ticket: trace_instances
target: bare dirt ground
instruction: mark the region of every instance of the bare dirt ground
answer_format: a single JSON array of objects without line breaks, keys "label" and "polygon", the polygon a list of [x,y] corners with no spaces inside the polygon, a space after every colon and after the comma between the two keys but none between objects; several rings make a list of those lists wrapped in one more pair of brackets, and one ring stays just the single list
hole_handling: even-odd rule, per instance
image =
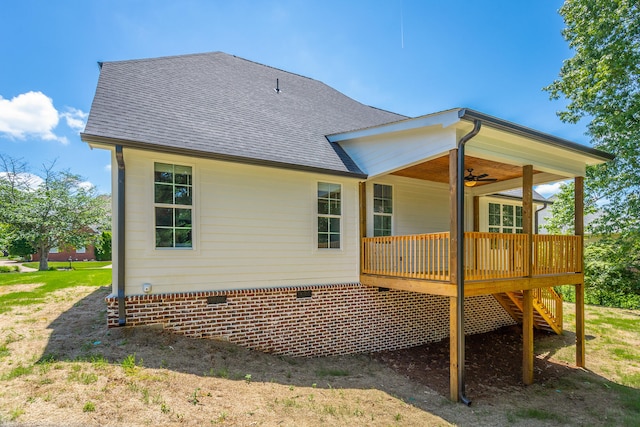
[{"label": "bare dirt ground", "polygon": [[569,331],[562,336],[540,334],[536,335],[536,384],[526,387],[521,385],[521,333],[518,327],[506,328],[492,333],[469,337],[467,341],[467,394],[473,401],[471,408],[448,401],[448,342],[435,343],[412,349],[366,355],[301,359],[264,354],[221,342],[184,338],[153,327],[106,329],[104,298],[108,288],[72,288],[55,292],[45,304],[14,308],[0,316],[0,426],[156,426],[161,425],[306,426],[329,425],[392,426],[459,425],[463,426],[610,425],[631,425],[621,405],[619,395],[608,380],[591,372],[575,369],[554,358],[555,351],[570,349],[575,336]]}]

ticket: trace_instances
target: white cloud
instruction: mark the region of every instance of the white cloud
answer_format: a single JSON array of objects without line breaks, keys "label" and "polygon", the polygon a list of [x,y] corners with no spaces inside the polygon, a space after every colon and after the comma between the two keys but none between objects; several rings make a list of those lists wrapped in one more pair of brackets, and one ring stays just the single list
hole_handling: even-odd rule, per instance
[{"label": "white cloud", "polygon": [[10,177],[15,177],[14,182],[18,182],[21,187],[23,186],[32,189],[39,187],[44,181],[42,178],[34,174],[23,172],[25,173],[12,174],[5,172],[0,172],[0,180],[4,179],[8,179]]},{"label": "white cloud", "polygon": [[112,165],[110,164],[108,164],[104,166],[105,171],[106,171],[110,172],[112,169]]},{"label": "white cloud", "polygon": [[90,182],[88,181],[84,181],[79,183],[78,182],[78,187],[79,187],[85,190],[89,190],[95,186]]},{"label": "white cloud", "polygon": [[31,91],[17,96],[9,100],[5,99],[0,96],[0,133],[5,134],[12,138],[25,139],[27,136],[40,138],[44,140],[55,140],[67,145],[68,141],[65,137],[60,137],[54,134],[53,129],[59,124],[59,116],[58,112],[53,105],[52,99],[40,92],[35,92]]},{"label": "white cloud", "polygon": [[65,118],[67,126],[76,131],[81,132],[84,128],[86,124],[85,120],[88,116],[88,113],[86,113],[81,110],[70,107],[68,107],[66,112],[60,114],[60,117]]},{"label": "white cloud", "polygon": [[548,198],[553,195],[559,192],[560,188],[564,183],[563,181],[559,182],[558,182],[550,184],[543,184],[535,187],[535,190],[546,198]]}]

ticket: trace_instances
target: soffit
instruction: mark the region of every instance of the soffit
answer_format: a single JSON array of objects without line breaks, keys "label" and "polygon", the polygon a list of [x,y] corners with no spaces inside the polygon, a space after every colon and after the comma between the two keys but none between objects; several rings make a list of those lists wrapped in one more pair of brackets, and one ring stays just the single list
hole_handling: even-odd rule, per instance
[{"label": "soffit", "polygon": [[[449,183],[449,156],[445,155],[425,162],[414,165],[404,169],[393,172],[392,175],[400,176],[443,183]],[[522,177],[522,167],[480,158],[469,156],[465,156],[465,169],[473,168],[473,175],[489,174],[487,178],[494,178],[499,182]],[[493,183],[489,182],[478,181],[476,187]],[[539,171],[534,170],[534,174],[539,173]]]}]

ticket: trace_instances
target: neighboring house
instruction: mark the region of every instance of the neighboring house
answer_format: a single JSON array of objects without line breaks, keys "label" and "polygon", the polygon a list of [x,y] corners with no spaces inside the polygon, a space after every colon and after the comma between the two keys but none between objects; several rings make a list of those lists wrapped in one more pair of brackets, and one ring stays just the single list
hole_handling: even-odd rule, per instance
[{"label": "neighboring house", "polygon": [[[581,237],[533,235],[533,185],[574,178],[579,196],[585,167],[612,159],[608,154],[461,107],[412,119],[361,104],[318,81],[219,52],[182,56],[102,63],[97,89],[82,139],[92,146],[112,152],[114,245],[113,292],[107,299],[108,326],[156,324],[185,335],[220,339],[267,352],[299,356],[333,355],[411,347],[450,336],[451,348],[452,399],[464,400],[464,335],[492,330],[521,320],[524,325],[524,382],[531,383],[533,362],[532,327],[563,328],[557,298],[549,287],[562,284],[576,285],[578,295],[583,285]],[[522,187],[521,207],[487,196]],[[585,337],[578,303],[578,342]],[[577,364],[584,364],[582,347],[578,345]]]},{"label": "neighboring house", "polygon": [[[76,248],[70,247],[56,248],[52,248],[49,253],[48,260],[51,261],[67,261],[71,258],[72,261],[84,261],[95,260],[95,249],[93,245],[88,245],[85,247]],[[31,255],[31,260],[35,262],[41,260],[38,253]]]}]

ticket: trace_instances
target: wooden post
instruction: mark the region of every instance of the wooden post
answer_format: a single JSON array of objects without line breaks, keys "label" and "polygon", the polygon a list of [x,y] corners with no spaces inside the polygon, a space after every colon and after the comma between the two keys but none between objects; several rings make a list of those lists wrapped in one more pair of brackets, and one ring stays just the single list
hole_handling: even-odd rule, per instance
[{"label": "wooden post", "polygon": [[[576,317],[576,365],[579,367],[585,367],[585,329],[584,306],[584,283],[580,283],[575,286],[576,301],[575,303]],[[574,181],[575,191],[575,205],[574,209],[575,213],[575,235],[580,237],[581,254],[583,254],[584,238],[584,177],[576,177]],[[584,264],[582,256],[578,262],[580,272],[584,275]]]},{"label": "wooden post", "polygon": [[359,182],[359,215],[360,237],[364,239],[367,235],[367,221],[366,190],[366,182]]},{"label": "wooden post", "polygon": [[[524,384],[529,385],[533,383],[534,377],[534,348],[533,315],[533,296],[531,290],[523,290],[523,297],[523,380]],[[524,260],[527,270],[527,274],[530,278],[532,274],[533,246],[532,248],[533,236],[533,169],[532,165],[525,165],[523,169],[523,233],[527,235],[527,243],[525,249]]]},{"label": "wooden post", "polygon": [[473,199],[473,231],[475,232],[479,232],[480,230],[480,220],[479,216],[480,212],[479,202],[480,198],[479,196],[474,196]]},{"label": "wooden post", "polygon": [[534,375],[533,369],[534,365],[533,314],[532,290],[524,290],[523,293],[523,372],[523,383],[529,385],[533,383]]},{"label": "wooden post", "polygon": [[[449,151],[449,194],[450,208],[449,212],[450,218],[449,237],[449,268],[450,282],[452,286],[456,286],[458,274],[464,274],[457,271],[457,244],[458,246],[457,234],[457,148]],[[458,333],[457,308],[459,298],[465,297],[458,295],[457,297],[450,297],[450,397],[452,401],[459,401],[459,376],[458,353],[460,350],[458,347]]]}]

